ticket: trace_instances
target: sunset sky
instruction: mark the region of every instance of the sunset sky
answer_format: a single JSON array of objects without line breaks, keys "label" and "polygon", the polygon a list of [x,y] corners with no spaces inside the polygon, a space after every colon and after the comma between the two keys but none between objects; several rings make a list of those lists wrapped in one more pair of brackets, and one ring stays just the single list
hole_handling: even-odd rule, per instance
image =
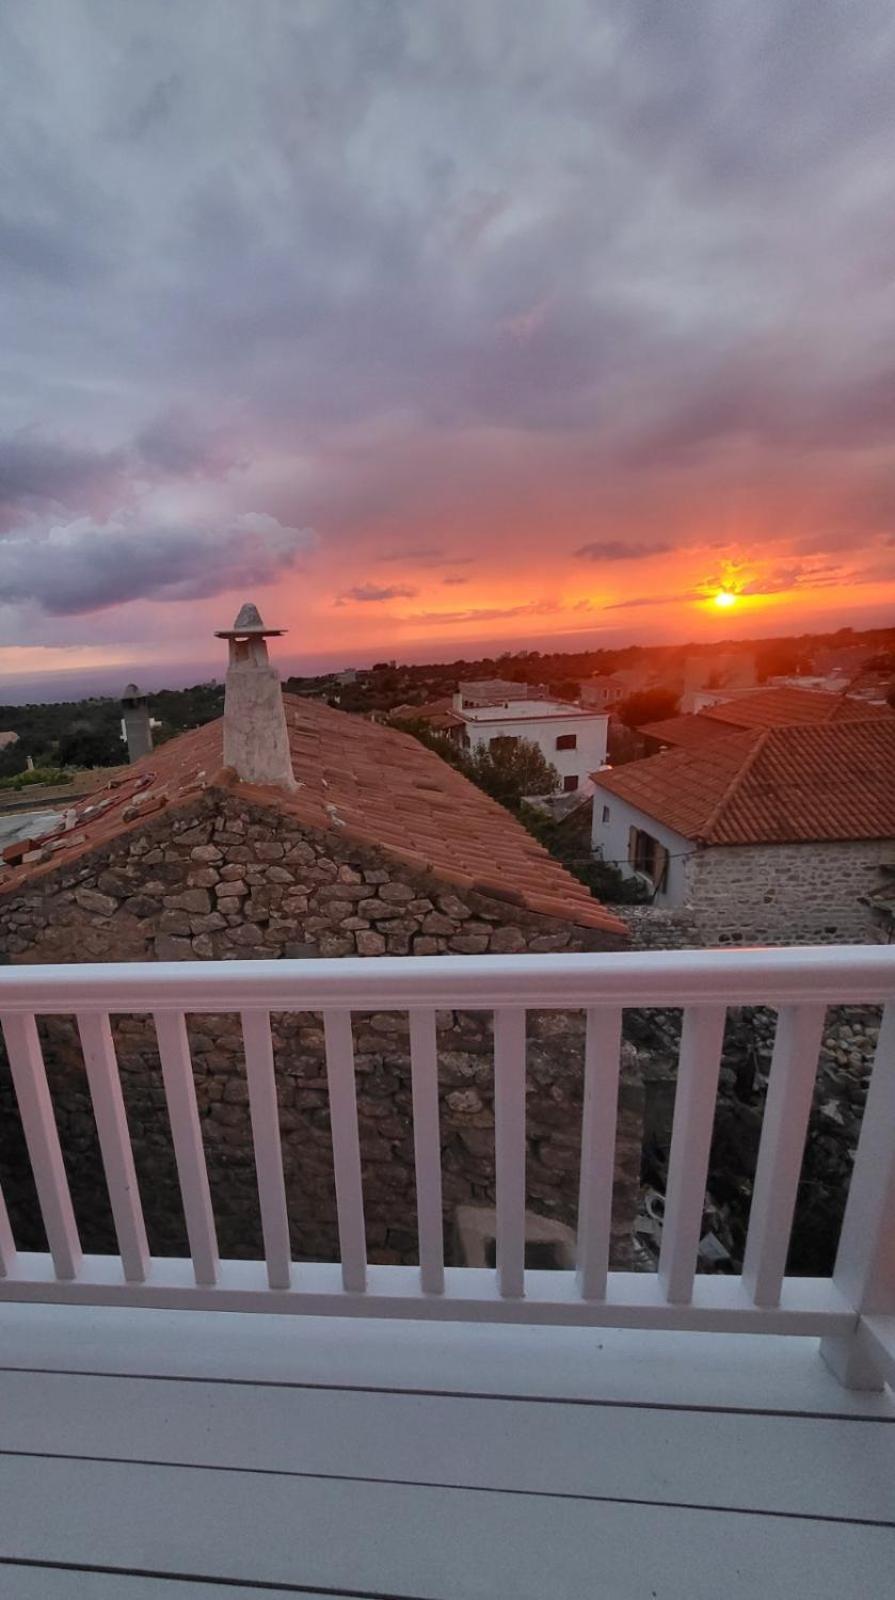
[{"label": "sunset sky", "polygon": [[715,638],[892,621],[895,581],[895,12],[890,0],[471,0],[156,0],[7,0],[0,11],[0,319],[0,699],[194,680],[224,666],[212,635],[251,597],[271,623],[290,629],[278,659],[303,669],[394,656],[418,660],[494,649]]}]

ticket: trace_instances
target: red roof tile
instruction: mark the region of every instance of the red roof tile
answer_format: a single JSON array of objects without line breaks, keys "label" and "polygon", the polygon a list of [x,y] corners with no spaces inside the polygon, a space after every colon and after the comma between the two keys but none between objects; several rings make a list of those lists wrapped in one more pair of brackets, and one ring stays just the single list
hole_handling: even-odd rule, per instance
[{"label": "red roof tile", "polygon": [[883,719],[742,731],[720,739],[699,752],[673,748],[647,759],[593,775],[600,789],[616,795],[687,838],[711,844],[747,844],[895,838],[895,716]]},{"label": "red roof tile", "polygon": [[[598,902],[507,811],[409,734],[331,708],[317,701],[286,695],[284,700],[297,788],[294,792],[238,784],[240,792],[315,829],[333,829],[386,850],[449,883],[504,894],[531,911],[625,937],[625,925]],[[4,894],[140,825],[144,817],[168,805],[181,805],[203,789],[230,781],[222,771],[222,718],[167,742],[75,809],[74,829],[45,836],[37,842],[40,858],[2,876]]]},{"label": "red roof tile", "polygon": [[875,705],[839,694],[785,687],[771,688],[748,693],[705,709],[698,716],[738,727],[767,727],[863,720],[885,720],[893,717],[887,707]]},{"label": "red roof tile", "polygon": [[709,744],[727,736],[736,731],[732,726],[709,719],[705,716],[685,714],[641,726],[637,731],[670,747],[692,749],[703,749]]}]

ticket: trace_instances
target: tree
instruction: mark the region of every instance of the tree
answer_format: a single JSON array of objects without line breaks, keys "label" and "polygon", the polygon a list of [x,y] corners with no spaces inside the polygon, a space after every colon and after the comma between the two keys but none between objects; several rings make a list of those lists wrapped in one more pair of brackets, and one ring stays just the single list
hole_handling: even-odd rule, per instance
[{"label": "tree", "polygon": [[548,685],[551,694],[557,699],[570,702],[577,702],[579,695],[579,681],[569,678],[551,679]]},{"label": "tree", "polygon": [[759,683],[765,683],[770,677],[803,675],[811,670],[811,658],[794,642],[783,639],[769,642],[756,651],[755,660],[756,677]]},{"label": "tree", "polygon": [[629,728],[638,728],[648,723],[674,716],[678,713],[680,704],[678,695],[674,691],[659,687],[638,691],[628,697],[618,708],[618,714],[622,722]]},{"label": "tree", "polygon": [[559,776],[556,770],[544,757],[537,745],[526,740],[496,739],[488,746],[479,746],[465,757],[461,768],[469,778],[487,793],[511,810],[517,810],[525,796],[553,794],[559,789]]},{"label": "tree", "polygon": [[82,728],[68,734],[59,741],[58,758],[60,765],[87,768],[121,765],[127,761],[126,747],[116,731]]}]

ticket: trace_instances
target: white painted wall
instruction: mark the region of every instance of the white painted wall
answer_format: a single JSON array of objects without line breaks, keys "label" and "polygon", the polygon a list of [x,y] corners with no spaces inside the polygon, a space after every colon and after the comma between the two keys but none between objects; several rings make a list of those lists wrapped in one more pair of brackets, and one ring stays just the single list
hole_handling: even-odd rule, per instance
[{"label": "white painted wall", "polygon": [[[605,763],[607,744],[608,716],[604,714],[586,713],[559,702],[526,702],[462,710],[470,749],[489,745],[494,738],[511,737],[526,740],[537,745],[547,761],[555,767],[560,777],[559,792],[563,789],[562,780],[568,775],[577,776],[579,790],[585,793],[592,792],[593,786],[589,775]],[[557,737],[572,734],[576,739],[576,749],[557,750]]]},{"label": "white painted wall", "polygon": [[[655,892],[654,905],[672,909],[681,906],[688,898],[690,860],[697,848],[694,843],[631,805],[624,800],[596,785],[593,798],[592,846],[606,862],[617,867],[625,877],[637,876],[628,861],[630,827],[640,828],[657,840],[669,853],[668,870],[665,889]],[[604,811],[609,813],[604,821]]]}]

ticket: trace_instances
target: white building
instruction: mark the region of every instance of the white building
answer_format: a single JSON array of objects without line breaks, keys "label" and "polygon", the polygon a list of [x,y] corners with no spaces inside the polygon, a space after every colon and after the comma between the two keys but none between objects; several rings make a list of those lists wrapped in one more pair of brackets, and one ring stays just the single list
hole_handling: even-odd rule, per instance
[{"label": "white building", "polygon": [[457,692],[453,701],[454,712],[463,718],[468,748],[490,747],[498,740],[517,742],[523,740],[536,744],[546,760],[556,768],[560,779],[558,792],[593,791],[592,774],[606,763],[608,716],[587,711],[564,702],[545,700],[522,700],[477,706],[466,705],[462,692]]},{"label": "white building", "polygon": [[868,898],[881,883],[884,868],[895,859],[895,716],[858,721],[745,730],[728,733],[700,749],[678,748],[595,775],[592,840],[594,852],[625,875],[642,879],[655,906],[672,910],[684,907],[709,942],[838,942],[879,937],[868,911]]},{"label": "white building", "polygon": [[580,702],[585,707],[598,710],[611,710],[628,697],[632,691],[627,679],[620,675],[612,675],[594,674],[591,678],[580,682],[579,687]]}]

